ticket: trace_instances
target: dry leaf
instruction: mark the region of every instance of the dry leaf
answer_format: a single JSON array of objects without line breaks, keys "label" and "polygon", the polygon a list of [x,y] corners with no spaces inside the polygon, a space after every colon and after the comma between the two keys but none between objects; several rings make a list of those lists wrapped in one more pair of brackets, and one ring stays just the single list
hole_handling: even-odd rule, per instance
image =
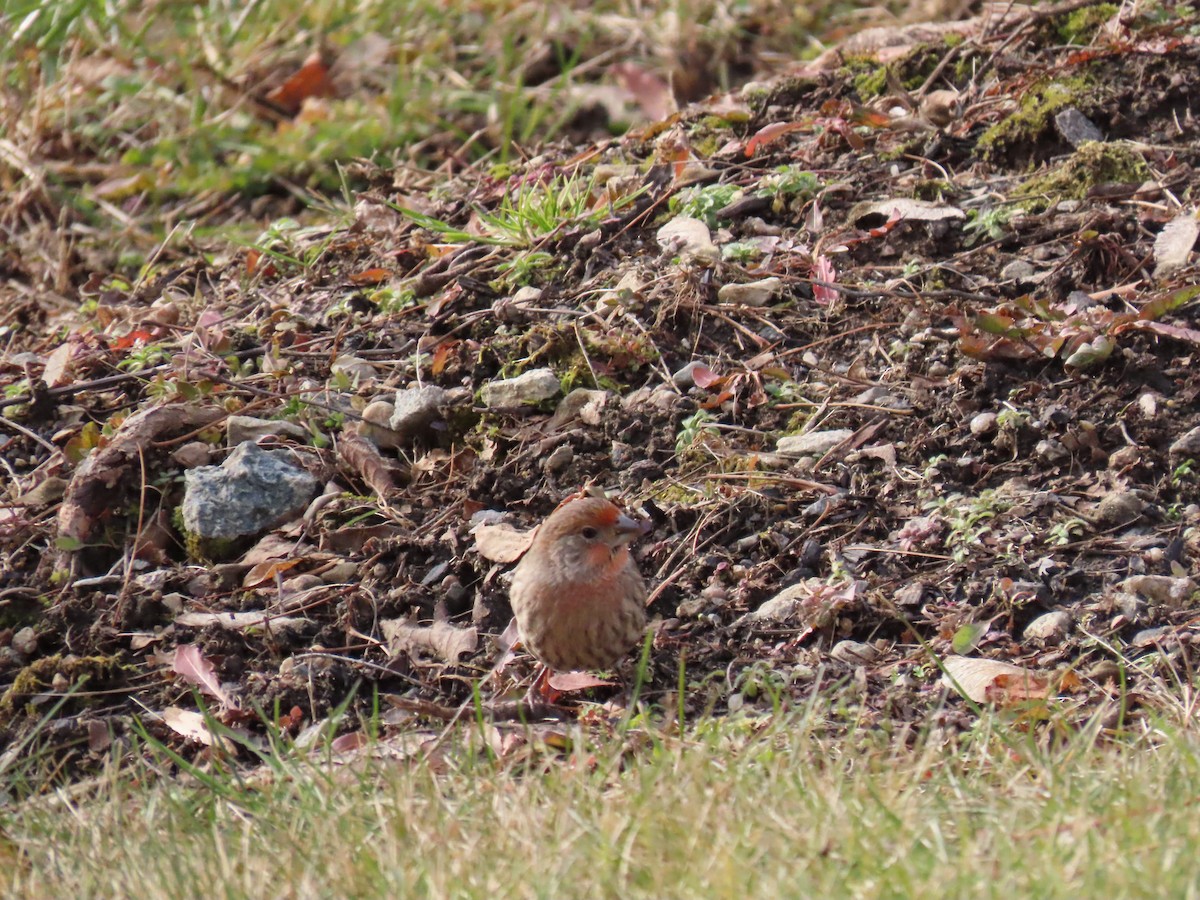
[{"label": "dry leaf", "polygon": [[174,654],[173,671],[199,688],[203,692],[216,699],[225,706],[235,706],[235,702],[221,686],[212,662],[204,656],[199,647],[195,643],[177,646]]},{"label": "dry leaf", "polygon": [[403,652],[413,655],[414,651],[431,653],[450,664],[456,664],[461,656],[473,653],[478,645],[478,634],[475,628],[458,628],[443,622],[436,622],[429,626],[418,626],[401,619],[380,621],[380,628],[388,643],[389,652],[393,657]]},{"label": "dry leaf", "polygon": [[549,686],[560,693],[567,693],[584,690],[596,687],[610,687],[614,682],[599,678],[587,672],[579,671],[555,672],[547,679]]},{"label": "dry leaf", "polygon": [[228,752],[233,751],[233,746],[229,740],[210,731],[203,715],[198,712],[186,710],[175,707],[167,707],[161,714],[164,723],[177,733],[185,737],[199,742],[207,746],[215,746]]},{"label": "dry leaf", "polygon": [[501,563],[513,563],[522,556],[531,544],[536,529],[527,531],[519,530],[508,524],[479,524],[472,531],[476,544],[476,548],[480,555],[489,561]]},{"label": "dry leaf", "polygon": [[194,612],[181,614],[175,620],[176,624],[197,628],[201,628],[214,624],[233,630],[244,630],[257,627],[265,627],[271,630],[298,630],[309,624],[311,620],[305,618],[282,616],[274,616],[264,611],[249,611],[245,612],[228,612],[212,613]]},{"label": "dry leaf", "polygon": [[951,656],[944,660],[943,683],[976,703],[997,703],[1002,705],[1032,698],[1045,698],[1049,692],[1049,680],[1047,676],[1011,664],[996,660],[958,656]]},{"label": "dry leaf", "polygon": [[1155,278],[1185,266],[1197,239],[1200,235],[1200,222],[1193,211],[1178,216],[1167,223],[1157,237],[1154,244],[1154,254],[1157,265],[1154,272]]}]

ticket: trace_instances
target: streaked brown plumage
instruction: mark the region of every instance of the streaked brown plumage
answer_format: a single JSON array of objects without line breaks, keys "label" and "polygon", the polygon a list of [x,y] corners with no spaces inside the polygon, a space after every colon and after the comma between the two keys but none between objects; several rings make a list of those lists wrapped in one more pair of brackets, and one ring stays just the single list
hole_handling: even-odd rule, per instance
[{"label": "streaked brown plumage", "polygon": [[641,641],[646,626],[645,603],[648,592],[627,545],[640,533],[639,523],[624,514],[612,503],[600,497],[585,496],[566,501],[541,524],[528,551],[516,567],[510,591],[510,600],[523,644],[538,660],[556,671],[609,668]]}]

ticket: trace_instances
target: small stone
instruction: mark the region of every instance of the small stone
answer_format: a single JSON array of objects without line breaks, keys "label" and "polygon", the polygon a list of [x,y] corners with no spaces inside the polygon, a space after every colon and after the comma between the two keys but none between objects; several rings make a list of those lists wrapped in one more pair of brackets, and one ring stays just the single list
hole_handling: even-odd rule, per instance
[{"label": "small stone", "polygon": [[33,656],[36,652],[38,643],[37,634],[33,628],[28,626],[20,629],[13,635],[11,645],[13,649],[26,656]]},{"label": "small stone", "polygon": [[560,393],[561,387],[559,380],[550,369],[544,368],[529,371],[515,378],[492,381],[484,385],[481,391],[481,397],[485,406],[492,409],[518,407],[528,404],[536,404],[554,397]]},{"label": "small stone", "polygon": [[977,437],[981,437],[996,432],[998,419],[997,414],[990,412],[981,412],[973,417],[970,422],[969,427],[972,434]]},{"label": "small stone", "polygon": [[1045,439],[1038,442],[1034,449],[1034,458],[1041,463],[1049,465],[1059,465],[1064,464],[1070,460],[1071,454],[1061,442],[1053,439]]},{"label": "small stone", "polygon": [[1095,517],[1097,524],[1103,527],[1115,527],[1129,523],[1141,515],[1146,506],[1146,502],[1133,491],[1120,491],[1106,495],[1099,503],[1096,508]]},{"label": "small stone", "polygon": [[843,640],[836,643],[830,652],[830,657],[836,661],[851,665],[861,665],[871,663],[879,657],[880,652],[874,645],[850,640]]},{"label": "small stone", "polygon": [[1196,583],[1190,578],[1158,575],[1136,575],[1125,579],[1116,586],[1118,603],[1129,597],[1168,609],[1181,609],[1189,605],[1197,589]]},{"label": "small stone", "polygon": [[798,457],[822,455],[849,438],[853,435],[853,431],[846,429],[836,429],[825,431],[817,431],[799,435],[791,435],[780,438],[777,443],[776,452],[784,455]]},{"label": "small stone", "polygon": [[184,469],[188,469],[210,464],[213,450],[212,446],[202,441],[191,441],[182,445],[171,454],[171,458]]},{"label": "small stone", "polygon": [[1140,649],[1144,649],[1161,643],[1164,637],[1168,636],[1171,630],[1164,626],[1160,626],[1141,630],[1134,635],[1131,642],[1133,646]]},{"label": "small stone", "polygon": [[725,284],[717,291],[718,302],[748,306],[763,306],[770,303],[782,294],[784,287],[782,280],[773,276],[756,281],[740,284]]},{"label": "small stone", "polygon": [[1061,641],[1074,628],[1074,620],[1071,614],[1065,611],[1060,610],[1046,613],[1032,620],[1026,627],[1023,634],[1026,640],[1039,641],[1049,644]]},{"label": "small stone", "polygon": [[1022,283],[1031,283],[1036,274],[1036,269],[1032,264],[1024,260],[1017,259],[1010,262],[1003,267],[1000,274],[1001,280],[1006,281],[1014,281]]},{"label": "small stone", "polygon": [[1200,456],[1200,425],[1187,432],[1171,444],[1169,450],[1171,456],[1194,457]]},{"label": "small stone", "polygon": [[229,447],[236,447],[244,443],[256,441],[271,435],[293,439],[300,442],[306,442],[310,436],[307,430],[295,423],[283,420],[263,419],[249,416],[233,415],[227,419],[227,443]]},{"label": "small stone", "polygon": [[1056,129],[1062,138],[1068,143],[1077,148],[1083,143],[1091,141],[1104,141],[1104,135],[1096,125],[1079,110],[1074,107],[1065,107],[1055,114],[1054,120]]},{"label": "small stone", "polygon": [[683,390],[687,390],[695,386],[694,371],[705,364],[697,359],[688,363],[671,375],[672,381],[677,387]]},{"label": "small stone", "polygon": [[543,468],[548,474],[557,475],[565,471],[574,460],[574,452],[570,444],[561,444],[543,461]]},{"label": "small stone", "polygon": [[376,368],[365,359],[347,354],[337,357],[330,366],[331,372],[343,374],[357,383],[362,383],[372,380],[376,374]]},{"label": "small stone", "polygon": [[1141,459],[1141,452],[1135,445],[1128,445],[1110,454],[1108,461],[1108,468],[1117,471],[1122,471],[1137,465]]},{"label": "small stone", "polygon": [[402,440],[408,442],[427,436],[431,425],[439,418],[441,408],[448,400],[447,392],[441,387],[429,385],[411,387],[397,393],[388,426]]},{"label": "small stone", "polygon": [[553,431],[576,420],[591,426],[599,425],[603,415],[603,411],[611,395],[609,391],[577,388],[566,395],[559,403],[552,417],[546,425],[547,431]]}]

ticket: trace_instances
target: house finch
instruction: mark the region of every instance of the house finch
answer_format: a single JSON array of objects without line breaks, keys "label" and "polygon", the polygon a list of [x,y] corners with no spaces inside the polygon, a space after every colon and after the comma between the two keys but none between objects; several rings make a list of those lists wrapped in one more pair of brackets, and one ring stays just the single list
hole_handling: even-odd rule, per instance
[{"label": "house finch", "polygon": [[586,496],[567,500],[540,525],[529,548],[515,570],[509,595],[523,645],[541,662],[553,670],[606,669],[638,643],[645,631],[647,590],[627,545],[642,531],[638,522],[623,514],[614,504],[600,497]]}]

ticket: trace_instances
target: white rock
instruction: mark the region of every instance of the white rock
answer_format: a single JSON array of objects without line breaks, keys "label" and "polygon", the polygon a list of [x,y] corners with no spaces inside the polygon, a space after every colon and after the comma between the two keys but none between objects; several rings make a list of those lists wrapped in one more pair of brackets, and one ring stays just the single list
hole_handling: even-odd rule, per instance
[{"label": "white rock", "polygon": [[538,403],[552,398],[560,394],[561,388],[559,380],[550,369],[544,368],[529,371],[515,378],[492,381],[482,387],[481,395],[484,405],[490,408],[506,408]]},{"label": "white rock", "polygon": [[1074,625],[1074,618],[1070,613],[1061,610],[1046,613],[1032,620],[1026,627],[1023,633],[1024,639],[1049,643],[1057,643],[1069,634]]},{"label": "white rock", "polygon": [[767,305],[782,294],[784,287],[783,282],[777,277],[773,276],[752,282],[739,284],[725,284],[718,291],[718,302],[750,306],[760,306]]}]

